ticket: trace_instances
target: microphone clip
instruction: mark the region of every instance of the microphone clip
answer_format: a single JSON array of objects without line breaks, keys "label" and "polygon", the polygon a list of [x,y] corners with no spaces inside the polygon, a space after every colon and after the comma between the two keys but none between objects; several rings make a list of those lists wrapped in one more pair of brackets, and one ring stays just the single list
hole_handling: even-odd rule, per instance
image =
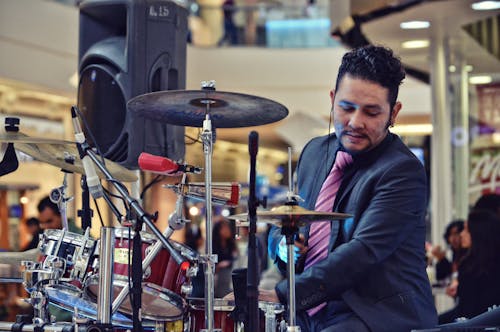
[{"label": "microphone clip", "polygon": [[175,172],[181,172],[197,174],[201,174],[203,168],[198,167],[196,166],[185,164],[180,164],[178,170]]}]

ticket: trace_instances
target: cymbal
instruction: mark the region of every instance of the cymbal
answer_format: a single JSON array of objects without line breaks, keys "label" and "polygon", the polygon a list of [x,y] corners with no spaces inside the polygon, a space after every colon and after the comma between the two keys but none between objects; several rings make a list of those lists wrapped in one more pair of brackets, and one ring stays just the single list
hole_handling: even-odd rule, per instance
[{"label": "cymbal", "polygon": [[62,140],[50,139],[38,137],[32,137],[27,135],[20,132],[0,132],[0,142],[11,143],[33,143],[56,144],[75,144],[74,142]]},{"label": "cymbal", "polygon": [[[52,165],[67,171],[81,174],[85,173],[75,142],[59,140],[31,137],[19,132],[6,132],[0,134],[0,142],[13,143],[16,150],[18,150],[30,156],[35,159]],[[126,182],[133,182],[137,180],[137,176],[131,171],[109,160],[105,159],[105,164],[110,173],[118,180]],[[96,167],[99,178],[105,179],[105,175]]]},{"label": "cymbal", "polygon": [[208,104],[212,123],[214,128],[233,128],[255,126],[267,124],[283,119],[289,114],[285,106],[269,99],[245,94],[212,90],[171,90],[149,93],[138,96],[130,100],[127,105],[128,109],[137,114],[147,118],[174,125],[196,127],[202,127]]},{"label": "cymbal", "polygon": [[[280,227],[286,226],[293,227],[301,227],[309,223],[330,220],[343,220],[352,217],[352,215],[343,213],[333,212],[327,212],[311,211],[297,205],[283,205],[278,207],[274,208],[269,211],[257,211],[257,215],[258,221],[268,223]],[[238,214],[227,217],[229,219],[239,221],[236,226],[248,226],[248,216],[247,212],[242,214]]]}]

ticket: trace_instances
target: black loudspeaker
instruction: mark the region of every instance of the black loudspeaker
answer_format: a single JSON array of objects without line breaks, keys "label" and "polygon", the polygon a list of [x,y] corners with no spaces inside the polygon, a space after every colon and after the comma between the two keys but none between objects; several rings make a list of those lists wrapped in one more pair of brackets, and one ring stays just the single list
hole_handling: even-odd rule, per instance
[{"label": "black loudspeaker", "polygon": [[92,146],[98,145],[105,157],[131,169],[138,169],[138,156],[142,152],[165,156],[175,160],[183,159],[185,154],[184,127],[169,125],[134,115],[127,111],[126,104],[132,97],[146,93],[165,90],[185,89],[186,49],[188,30],[187,23],[188,11],[170,1],[160,0],[85,0],[80,3],[78,105],[89,125],[89,129],[95,138],[94,143],[86,136]]}]

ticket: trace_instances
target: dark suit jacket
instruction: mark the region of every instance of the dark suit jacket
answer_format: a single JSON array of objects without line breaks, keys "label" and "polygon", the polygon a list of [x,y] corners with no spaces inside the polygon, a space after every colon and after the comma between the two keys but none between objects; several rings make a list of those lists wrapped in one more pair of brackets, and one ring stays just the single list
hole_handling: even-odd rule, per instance
[{"label": "dark suit jacket", "polygon": [[[333,221],[330,242],[330,252],[327,258],[296,276],[296,311],[305,310],[325,301],[341,300],[363,320],[372,331],[409,331],[414,328],[423,328],[437,325],[437,316],[426,271],[424,244],[425,240],[425,224],[424,220],[427,203],[427,182],[423,166],[396,135],[389,134],[375,149],[353,156],[355,162],[348,167],[334,204],[333,211],[352,214],[353,218],[344,222]],[[304,207],[313,210],[320,189],[334,162],[336,152],[340,147],[335,135],[314,138],[303,150],[297,169],[299,194],[305,200]],[[281,302],[287,302],[287,281],[282,281],[275,287]],[[279,236],[279,230],[274,229],[270,236]],[[308,234],[308,226],[300,231]],[[352,225],[344,228],[344,223]],[[273,258],[272,247],[270,253]]]}]

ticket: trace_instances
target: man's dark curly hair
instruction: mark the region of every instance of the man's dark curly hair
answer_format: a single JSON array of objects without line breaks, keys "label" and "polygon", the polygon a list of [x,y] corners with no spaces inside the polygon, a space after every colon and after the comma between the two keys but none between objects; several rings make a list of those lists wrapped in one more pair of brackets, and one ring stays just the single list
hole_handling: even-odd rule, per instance
[{"label": "man's dark curly hair", "polygon": [[345,54],[342,59],[342,62],[339,68],[335,89],[337,90],[343,77],[348,74],[354,78],[361,79],[376,83],[388,89],[389,90],[388,97],[391,108],[391,112],[396,102],[400,85],[405,77],[405,71],[399,59],[394,55],[392,50],[381,46],[370,45],[355,49]]}]

